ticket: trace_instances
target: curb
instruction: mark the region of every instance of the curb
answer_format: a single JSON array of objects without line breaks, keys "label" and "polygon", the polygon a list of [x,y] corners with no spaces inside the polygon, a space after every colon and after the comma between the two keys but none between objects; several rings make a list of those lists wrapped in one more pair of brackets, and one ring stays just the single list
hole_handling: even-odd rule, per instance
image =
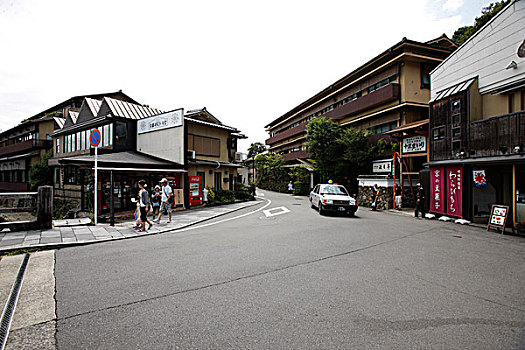
[{"label": "curb", "polygon": [[175,228],[169,228],[155,232],[148,232],[144,234],[129,236],[106,238],[96,240],[56,243],[42,244],[26,246],[22,246],[5,249],[0,249],[0,256],[13,251],[26,249],[47,250],[56,249],[86,245],[126,239],[131,239],[161,234],[171,232],[175,232],[182,229],[190,227],[203,222],[208,221],[221,216],[238,211],[242,209],[249,208],[262,203],[264,201],[256,200],[254,202],[242,207],[231,210],[227,212],[217,214],[208,218],[203,219]]}]

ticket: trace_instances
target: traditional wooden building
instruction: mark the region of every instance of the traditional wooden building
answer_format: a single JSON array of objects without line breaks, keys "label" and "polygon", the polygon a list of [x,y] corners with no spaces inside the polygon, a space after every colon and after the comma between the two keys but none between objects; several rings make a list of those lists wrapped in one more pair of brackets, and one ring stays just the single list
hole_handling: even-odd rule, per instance
[{"label": "traditional wooden building", "polygon": [[51,135],[63,127],[67,119],[75,122],[83,100],[87,97],[95,100],[99,100],[106,96],[132,102],[136,102],[121,91],[103,94],[85,95],[72,97],[31,117],[25,119],[18,125],[0,133],[0,191],[29,191],[29,171],[33,165],[43,160],[44,154],[50,154],[53,148]]},{"label": "traditional wooden building", "polygon": [[489,219],[492,205],[503,205],[509,208],[507,224],[514,228],[525,229],[525,28],[525,1],[513,1],[451,55],[431,72],[430,133],[429,191],[429,208],[434,213],[486,223]]}]

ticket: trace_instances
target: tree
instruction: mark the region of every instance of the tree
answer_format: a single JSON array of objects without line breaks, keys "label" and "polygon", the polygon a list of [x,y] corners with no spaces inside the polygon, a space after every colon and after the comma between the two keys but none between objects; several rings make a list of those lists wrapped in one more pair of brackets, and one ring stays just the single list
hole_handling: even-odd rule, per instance
[{"label": "tree", "polygon": [[270,151],[269,153],[259,154],[255,157],[255,162],[258,177],[257,182],[259,187],[275,191],[284,192],[286,189],[286,184],[285,180],[287,175],[284,166],[284,161],[282,155],[271,152]]},{"label": "tree", "polygon": [[490,5],[486,7],[483,7],[481,11],[482,15],[475,18],[474,25],[470,26],[466,26],[458,28],[453,34],[452,39],[456,44],[461,45],[467,40],[482,27],[508,4],[511,0],[505,0],[494,3],[490,3]]},{"label": "tree", "polygon": [[40,186],[50,185],[51,187],[53,184],[53,174],[52,170],[48,165],[48,159],[52,156],[52,152],[48,154],[44,154],[42,161],[34,164],[31,168],[29,174],[29,183],[32,190],[36,190]]},{"label": "tree", "polygon": [[307,125],[306,141],[307,151],[314,162],[314,169],[320,173],[322,183],[338,176],[342,167],[342,156],[344,149],[342,139],[343,132],[340,126],[332,121],[324,118],[316,118]]},{"label": "tree", "polygon": [[248,149],[248,158],[252,158],[259,154],[260,154],[266,151],[266,146],[259,142],[254,142],[256,143],[252,143]]}]

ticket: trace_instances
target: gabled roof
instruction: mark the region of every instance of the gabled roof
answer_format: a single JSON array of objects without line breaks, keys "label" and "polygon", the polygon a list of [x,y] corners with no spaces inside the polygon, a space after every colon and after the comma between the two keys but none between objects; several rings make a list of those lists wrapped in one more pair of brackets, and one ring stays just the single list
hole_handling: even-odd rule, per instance
[{"label": "gabled roof", "polygon": [[66,122],[65,118],[58,117],[54,117],[54,119],[57,124],[60,130],[61,129],[64,127],[65,120]]},{"label": "gabled roof", "polygon": [[[86,98],[85,98],[83,102],[77,119],[77,123],[82,123],[86,121],[90,120],[97,116],[97,115],[99,111],[102,101],[96,99]],[[67,123],[66,127],[71,125],[72,124]]]},{"label": "gabled roof", "polygon": [[129,102],[138,104],[139,103],[124,93],[120,89],[119,91],[99,94],[83,95],[74,96],[64,101],[37,114],[27,119],[30,120],[37,119],[51,112],[55,111],[59,109],[67,106],[77,100],[81,101],[85,98],[99,99],[99,100],[106,96],[111,97],[116,97]]},{"label": "gabled roof", "polygon": [[155,108],[147,107],[137,104],[130,103],[123,101],[107,97],[104,97],[97,116],[104,116],[110,114],[114,116],[119,117],[131,119],[140,119],[152,116],[163,113],[163,111]]},{"label": "gabled roof", "polygon": [[194,119],[196,119],[221,125],[223,123],[214,116],[204,107],[205,108],[192,110],[187,111],[185,116]]}]

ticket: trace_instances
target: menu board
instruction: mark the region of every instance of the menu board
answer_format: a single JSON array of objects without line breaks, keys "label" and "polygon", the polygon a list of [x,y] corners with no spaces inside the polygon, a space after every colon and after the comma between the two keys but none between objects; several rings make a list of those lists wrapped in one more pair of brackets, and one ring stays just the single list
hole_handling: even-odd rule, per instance
[{"label": "menu board", "polygon": [[509,208],[508,206],[498,205],[492,205],[491,213],[489,219],[487,230],[490,230],[490,228],[493,228],[504,231],[506,221],[508,214]]}]

